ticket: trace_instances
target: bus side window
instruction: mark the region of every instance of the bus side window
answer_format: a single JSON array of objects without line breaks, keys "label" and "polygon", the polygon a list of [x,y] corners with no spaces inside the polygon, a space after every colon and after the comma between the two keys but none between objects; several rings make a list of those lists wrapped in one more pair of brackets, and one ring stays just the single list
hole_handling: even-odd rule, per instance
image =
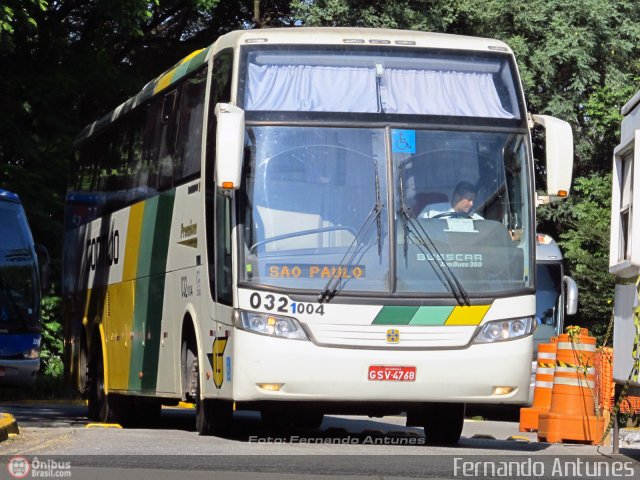
[{"label": "bus side window", "polygon": [[163,98],[156,98],[150,103],[144,126],[143,140],[142,163],[140,175],[146,177],[146,184],[139,180],[140,184],[145,184],[150,194],[157,192],[158,188],[158,161],[160,145],[161,119],[163,102]]},{"label": "bus side window", "polygon": [[147,178],[144,171],[143,152],[143,140],[145,115],[147,108],[141,106],[141,109],[133,114],[129,121],[130,123],[127,135],[126,143],[128,162],[126,168],[126,172],[122,172],[126,175],[127,193],[127,203],[129,204],[148,197],[147,182]]},{"label": "bus side window", "polygon": [[197,175],[200,170],[202,143],[204,100],[206,88],[206,69],[202,69],[182,84],[181,102],[176,147],[176,154],[174,168],[174,183],[179,184]]},{"label": "bus side window", "polygon": [[232,273],[231,250],[231,198],[222,194],[218,189],[216,196],[216,242],[217,301],[226,305],[232,305]]},{"label": "bus side window", "polygon": [[173,166],[176,154],[176,137],[178,110],[178,90],[174,89],[163,97],[159,143],[158,170],[158,191],[165,190],[172,187],[173,181]]}]

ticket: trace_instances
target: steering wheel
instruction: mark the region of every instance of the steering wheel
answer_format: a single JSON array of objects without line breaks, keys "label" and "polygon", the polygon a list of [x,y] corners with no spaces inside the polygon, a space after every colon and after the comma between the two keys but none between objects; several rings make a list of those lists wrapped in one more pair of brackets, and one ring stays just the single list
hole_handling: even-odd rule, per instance
[{"label": "steering wheel", "polygon": [[254,253],[259,246],[269,243],[291,238],[302,236],[335,231],[347,231],[352,234],[354,238],[358,235],[355,229],[349,226],[331,226],[333,227],[328,227],[309,229],[310,230],[297,231],[281,235],[270,237],[255,243],[250,247],[249,252]]},{"label": "steering wheel", "polygon": [[472,214],[464,212],[449,211],[447,212],[443,212],[438,214],[431,217],[429,217],[435,219],[440,218],[464,218],[473,219]]}]

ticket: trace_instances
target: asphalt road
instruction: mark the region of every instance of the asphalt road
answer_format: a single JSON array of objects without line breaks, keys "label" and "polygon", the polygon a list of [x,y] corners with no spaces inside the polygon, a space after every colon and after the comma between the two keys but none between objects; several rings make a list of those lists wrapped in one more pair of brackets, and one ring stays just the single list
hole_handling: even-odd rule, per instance
[{"label": "asphalt road", "polygon": [[114,479],[138,478],[225,479],[353,478],[363,479],[370,478],[595,478],[636,478],[640,478],[640,450],[622,449],[620,455],[611,455],[611,447],[595,447],[584,445],[557,445],[537,442],[535,434],[518,432],[518,424],[512,421],[466,421],[460,443],[457,447],[425,446],[422,429],[404,426],[404,417],[385,417],[379,420],[362,417],[327,416],[319,430],[291,430],[275,432],[264,428],[258,415],[252,412],[236,413],[234,434],[224,437],[202,437],[194,430],[194,411],[186,409],[164,409],[160,422],[152,427],[123,429],[89,424],[85,418],[86,408],[82,405],[37,404],[19,405],[0,405],[0,411],[10,413],[17,419],[21,434],[0,444],[0,455],[7,468],[0,467],[0,478],[18,478],[10,472],[23,473],[28,463],[30,470],[25,477]]}]

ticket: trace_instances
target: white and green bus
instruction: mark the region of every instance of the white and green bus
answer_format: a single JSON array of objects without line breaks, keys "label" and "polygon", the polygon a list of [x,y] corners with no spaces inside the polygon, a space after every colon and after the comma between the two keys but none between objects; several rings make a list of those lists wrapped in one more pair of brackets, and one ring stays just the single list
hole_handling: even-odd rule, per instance
[{"label": "white and green bus", "polygon": [[[104,422],[158,414],[161,405],[193,400],[199,433],[212,433],[229,427],[235,409],[257,410],[269,421],[313,427],[329,412],[383,416],[406,411],[408,425],[423,425],[429,442],[456,442],[461,434],[465,403],[524,403],[528,398],[535,318],[535,204],[567,195],[572,169],[572,135],[568,124],[552,117],[528,115],[512,50],[501,41],[439,34],[373,29],[295,28],[231,32],[147,84],[140,93],[83,130],[76,142],[77,164],[67,197],[64,290],[66,309],[66,362],[68,376],[89,399],[89,416]],[[548,196],[536,196],[530,130],[535,122],[544,126]],[[459,183],[471,184],[474,211],[456,212],[454,191]]]}]

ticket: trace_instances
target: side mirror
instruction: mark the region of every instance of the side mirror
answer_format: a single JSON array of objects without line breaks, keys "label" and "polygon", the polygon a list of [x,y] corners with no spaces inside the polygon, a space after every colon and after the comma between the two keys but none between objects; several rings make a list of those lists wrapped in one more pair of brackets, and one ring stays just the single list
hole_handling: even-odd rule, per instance
[{"label": "side mirror", "polygon": [[244,111],[234,105],[223,103],[218,103],[215,108],[215,114],[217,118],[215,176],[218,188],[226,190],[234,190],[240,187],[244,146]]},{"label": "side mirror", "polygon": [[559,200],[568,196],[571,184],[573,165],[573,137],[570,125],[566,122],[551,116],[541,115],[532,115],[533,122],[541,126],[545,129],[545,141],[547,185],[547,196],[539,198],[540,203],[548,203],[554,201]]},{"label": "side mirror", "polygon": [[50,257],[47,249],[44,245],[40,244],[33,245],[38,258],[40,282],[42,292],[48,292],[51,287],[50,264]]},{"label": "side mirror", "polygon": [[577,313],[578,303],[578,288],[576,282],[572,278],[568,276],[564,276],[564,280],[566,295],[566,315],[573,315]]}]

